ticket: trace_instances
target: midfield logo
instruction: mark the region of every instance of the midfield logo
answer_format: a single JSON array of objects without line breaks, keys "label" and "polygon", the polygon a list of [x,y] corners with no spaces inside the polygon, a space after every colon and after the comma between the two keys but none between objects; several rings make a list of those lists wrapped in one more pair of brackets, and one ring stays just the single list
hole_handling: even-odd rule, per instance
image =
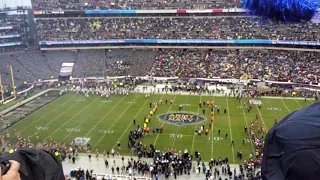
[{"label": "midfield logo", "polygon": [[192,125],[200,123],[206,120],[206,118],[202,116],[189,112],[171,112],[173,113],[162,114],[157,116],[158,118],[159,119],[164,122],[177,125]]}]

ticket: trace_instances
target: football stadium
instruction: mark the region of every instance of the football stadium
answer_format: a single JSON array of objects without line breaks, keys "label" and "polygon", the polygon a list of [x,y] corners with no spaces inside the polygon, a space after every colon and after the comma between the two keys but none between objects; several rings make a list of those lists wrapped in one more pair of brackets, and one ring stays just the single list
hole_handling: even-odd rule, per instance
[{"label": "football stadium", "polygon": [[[209,1],[203,0],[148,0],[115,1],[93,0],[51,1],[31,0],[30,7],[19,4],[9,8],[4,4],[0,10],[0,78],[1,103],[0,107],[1,179],[71,179],[122,180],[129,179],[152,180],[165,179],[248,180],[317,179],[319,174],[311,164],[320,137],[317,128],[319,113],[318,101],[320,89],[320,26],[316,18],[301,18],[297,21],[286,17],[277,17],[266,18],[252,8],[250,1],[224,0]],[[295,168],[305,162],[307,170],[300,173]]]}]

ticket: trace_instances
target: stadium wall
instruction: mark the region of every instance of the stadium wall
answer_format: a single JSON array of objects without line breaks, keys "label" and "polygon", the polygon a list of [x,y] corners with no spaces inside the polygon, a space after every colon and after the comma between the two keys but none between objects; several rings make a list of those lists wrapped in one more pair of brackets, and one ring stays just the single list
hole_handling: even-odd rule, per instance
[{"label": "stadium wall", "polygon": [[291,51],[303,51],[320,52],[320,49],[316,49],[296,48],[278,47],[274,47],[254,46],[99,46],[95,47],[41,47],[41,50],[46,50],[44,51],[51,50],[78,50],[99,49],[244,49],[251,50],[249,49],[266,50],[279,50],[284,51],[282,50]]}]

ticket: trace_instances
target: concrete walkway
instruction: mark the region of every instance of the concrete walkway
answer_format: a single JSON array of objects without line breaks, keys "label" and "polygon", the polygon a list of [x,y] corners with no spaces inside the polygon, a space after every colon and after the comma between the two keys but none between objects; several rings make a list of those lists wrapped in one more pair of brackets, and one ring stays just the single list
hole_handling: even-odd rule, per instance
[{"label": "concrete walkway", "polygon": [[[67,159],[63,162],[62,163],[64,171],[64,174],[68,174],[72,170],[70,169],[80,168],[80,167],[86,171],[88,169],[89,171],[93,169],[93,173],[103,174],[107,174],[111,175],[112,174],[111,167],[114,166],[114,160],[115,162],[115,167],[117,166],[121,167],[122,166],[122,162],[121,157],[117,157],[113,158],[112,157],[108,158],[107,159],[109,163],[109,168],[106,168],[103,157],[102,155],[99,155],[98,161],[94,154],[92,154],[91,161],[90,163],[88,156],[88,155],[84,153],[80,153],[78,158],[74,164]],[[201,174],[197,175],[196,173],[191,172],[190,178],[188,175],[185,175],[179,176],[176,178],[182,180],[186,179],[199,180],[203,180],[205,179],[205,175],[201,173]],[[240,166],[238,165],[230,165],[231,170],[233,173],[234,168],[236,168],[238,173],[240,172],[238,167]],[[128,161],[128,160],[132,158],[129,156],[124,156],[124,165],[127,165]],[[147,162],[152,162],[152,159],[143,158],[142,161]],[[162,180],[165,179],[164,176],[160,176],[158,180]],[[223,180],[224,179],[226,178],[230,179],[226,176],[221,176]],[[220,171],[220,176],[221,174],[221,167],[217,167]],[[175,178],[172,176],[168,179],[172,180]],[[137,157],[132,157],[135,160],[137,160]],[[209,163],[205,163],[207,168]],[[196,165],[196,162],[192,163]],[[202,167],[201,170],[202,172]]]}]

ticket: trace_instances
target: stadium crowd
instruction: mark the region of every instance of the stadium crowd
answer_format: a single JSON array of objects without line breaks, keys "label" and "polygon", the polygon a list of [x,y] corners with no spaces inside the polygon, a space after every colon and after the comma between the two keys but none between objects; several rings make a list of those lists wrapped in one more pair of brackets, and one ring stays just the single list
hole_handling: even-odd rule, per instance
[{"label": "stadium crowd", "polygon": [[57,78],[59,72],[61,68],[62,63],[75,63],[73,73],[73,77],[85,77],[96,76],[100,77],[113,76],[143,76],[147,75],[155,77],[176,77],[174,76],[189,78],[231,78],[254,79],[289,82],[288,81],[308,84],[311,83],[315,84],[319,83],[320,72],[319,67],[319,53],[299,51],[295,52],[268,50],[239,50],[239,53],[235,50],[175,49],[149,50],[117,49],[119,50],[96,50],[62,51],[53,51],[41,53],[37,51],[17,53],[14,55],[1,55],[0,69],[2,73],[2,79],[5,86],[11,84],[9,66],[12,65],[14,71],[14,75],[17,85],[23,84],[24,81],[31,82],[38,81],[38,79],[44,79]]},{"label": "stadium crowd", "polygon": [[319,81],[320,72],[318,69],[319,60],[318,59],[319,53],[315,52],[298,52],[276,51],[244,50],[240,50],[238,55],[236,50],[190,50],[163,50],[158,52],[149,75],[157,77],[172,77],[207,78],[219,77],[220,78],[247,78],[243,76],[244,72],[249,79],[255,79],[281,81],[288,82],[289,80],[292,82],[308,83],[312,82],[317,84]]},{"label": "stadium crowd", "polygon": [[138,0],[122,1],[124,0],[118,1],[113,1],[109,0],[105,1],[103,0],[85,1],[75,0],[71,1],[47,0],[33,0],[33,8],[36,10],[73,10],[96,9],[100,9],[104,10],[115,9],[199,9],[222,8],[234,8],[239,6],[239,1],[229,0],[224,1],[220,0],[212,2],[207,0],[196,0],[198,1],[192,0]]},{"label": "stadium crowd", "polygon": [[37,19],[36,24],[40,40],[45,40],[49,41],[58,40],[94,40],[117,39],[256,39],[279,40],[308,41],[319,41],[320,35],[318,32],[320,25],[315,23],[291,24],[280,23],[276,24],[268,21],[253,17],[216,17],[210,18],[196,17],[192,18],[186,17],[158,17],[152,18],[148,17],[134,18],[124,18],[119,18],[63,18]]},{"label": "stadium crowd", "polygon": [[[25,44],[23,42],[25,41],[25,37],[24,28],[26,25],[25,15],[4,15],[0,17],[0,46],[1,46],[0,50],[0,54],[8,54],[13,52],[22,51],[26,48]],[[7,43],[19,43],[19,45],[12,45],[14,46],[7,45]]]}]

